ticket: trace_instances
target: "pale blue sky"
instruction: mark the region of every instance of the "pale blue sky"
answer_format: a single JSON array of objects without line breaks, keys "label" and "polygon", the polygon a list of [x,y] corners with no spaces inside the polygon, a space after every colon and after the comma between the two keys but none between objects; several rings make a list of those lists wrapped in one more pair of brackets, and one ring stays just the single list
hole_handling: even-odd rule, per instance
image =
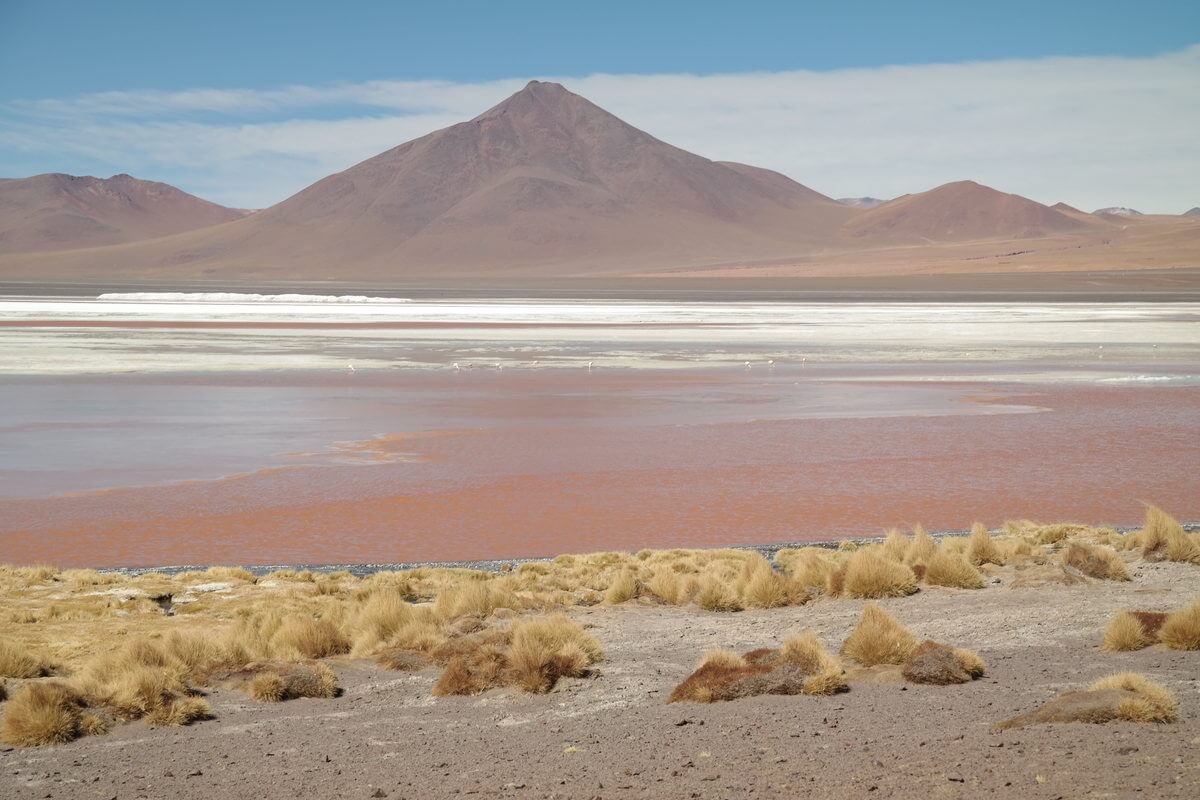
[{"label": "pale blue sky", "polygon": [[1199,203],[1200,165],[1192,142],[1200,111],[1200,3],[1194,2],[899,2],[541,2],[202,2],[0,0],[0,176],[53,171],[107,175],[120,171],[167,181],[224,203],[256,207],[277,201],[319,177],[428,130],[471,117],[531,78],[557,79],[659,137],[714,158],[734,158],[772,167],[829,194],[896,194],[967,176],[1049,202],[1062,199],[1081,205],[1141,204],[1149,210],[1178,211]]}]

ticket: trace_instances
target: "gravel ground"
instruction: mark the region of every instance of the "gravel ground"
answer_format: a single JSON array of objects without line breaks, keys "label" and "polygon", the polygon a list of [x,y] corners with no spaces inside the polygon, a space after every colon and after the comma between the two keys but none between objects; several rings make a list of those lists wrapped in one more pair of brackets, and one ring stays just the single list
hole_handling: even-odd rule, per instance
[{"label": "gravel ground", "polygon": [[[359,660],[335,664],[346,691],[341,698],[260,705],[233,691],[210,692],[216,719],[180,729],[151,729],[139,723],[59,747],[0,751],[0,798],[406,798],[416,800],[470,795],[519,798],[908,798],[973,797],[1054,798],[1104,797],[1196,798],[1200,790],[1200,655],[1154,648],[1129,654],[1107,654],[1095,648],[1104,622],[1118,609],[1176,609],[1200,594],[1200,569],[1178,565],[1135,563],[1133,583],[1010,588],[1011,572],[980,592],[927,589],[915,596],[882,603],[920,636],[975,649],[989,662],[988,676],[969,685],[945,687],[863,683],[835,697],[761,697],[710,705],[664,704],[668,694],[709,646],[743,649],[777,644],[786,632],[812,626],[833,649],[851,629],[863,604],[855,600],[818,601],[802,607],[732,614],[643,605],[573,610],[607,652],[593,677],[564,681],[549,695],[531,696],[500,689],[472,698],[433,698],[429,692],[437,672],[394,673]],[[992,733],[991,724],[1030,709],[1059,692],[1122,669],[1140,671],[1169,686],[1180,700],[1180,722],[1167,725],[1055,725]]]}]

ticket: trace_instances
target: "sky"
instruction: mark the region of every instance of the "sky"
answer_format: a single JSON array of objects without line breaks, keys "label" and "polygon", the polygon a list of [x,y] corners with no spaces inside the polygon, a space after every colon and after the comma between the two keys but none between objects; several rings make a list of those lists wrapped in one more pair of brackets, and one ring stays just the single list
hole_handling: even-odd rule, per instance
[{"label": "sky", "polygon": [[741,161],[778,170],[830,196],[897,196],[965,177],[1049,203],[1064,201],[1087,210],[1120,204],[1148,212],[1179,213],[1200,203],[1200,2],[1186,2],[933,2],[624,2],[585,3],[502,0],[454,2],[247,2],[0,0],[0,176],[18,177],[52,171],[106,176],[121,172],[167,182],[226,205],[253,208],[274,204],[318,179],[424,133],[473,117],[534,78],[558,81],[664,141],[715,159]]}]

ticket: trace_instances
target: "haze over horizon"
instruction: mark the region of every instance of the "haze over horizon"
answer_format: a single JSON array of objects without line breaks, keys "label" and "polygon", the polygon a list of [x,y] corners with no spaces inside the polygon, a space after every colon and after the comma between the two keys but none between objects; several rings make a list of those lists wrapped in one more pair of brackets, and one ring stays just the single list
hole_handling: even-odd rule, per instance
[{"label": "haze over horizon", "polygon": [[[283,23],[262,9],[236,27],[220,24],[220,3],[201,19],[195,13],[126,2],[106,14],[86,11],[51,27],[40,16],[56,11],[52,2],[43,9],[14,4],[0,11],[0,111],[0,175],[15,178],[49,171],[106,176],[122,172],[166,182],[223,205],[256,208],[274,204],[318,179],[408,140],[472,117],[535,78],[559,81],[642,130],[700,155],[775,169],[827,195],[892,197],[967,178],[1049,204],[1063,201],[1084,210],[1121,205],[1149,213],[1181,213],[1199,204],[1200,154],[1191,139],[1200,122],[1200,46],[1187,39],[1195,7],[1163,2],[1131,19],[1104,14],[1106,4],[1089,3],[1087,19],[1075,19],[1068,3],[1032,25],[1022,4],[1002,15],[929,2],[920,13],[854,6],[871,21],[855,24],[847,12],[805,10],[804,16],[769,3],[745,12],[759,41],[736,40],[745,20],[682,13],[670,21],[679,41],[651,41],[621,27],[619,51],[602,47],[621,17],[619,7],[603,18],[528,2],[510,15],[473,7],[462,26],[448,26],[434,11],[409,9],[406,17],[383,9],[336,19],[314,7],[297,8],[298,21]],[[284,45],[273,43],[271,25],[302,26],[307,33]],[[49,32],[69,58],[57,65],[46,59]],[[763,15],[779,21],[780,32],[763,33]],[[676,3],[638,12],[659,19]],[[160,34],[147,50],[139,45],[148,30]],[[1054,23],[1071,27],[1070,34],[1054,35]],[[121,48],[133,36],[139,48]]]}]

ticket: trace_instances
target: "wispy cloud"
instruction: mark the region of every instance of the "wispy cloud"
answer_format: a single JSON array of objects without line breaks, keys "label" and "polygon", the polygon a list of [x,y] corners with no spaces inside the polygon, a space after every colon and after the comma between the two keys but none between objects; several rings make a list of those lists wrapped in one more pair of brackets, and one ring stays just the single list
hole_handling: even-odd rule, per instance
[{"label": "wispy cloud", "polygon": [[[1200,120],[1200,45],[1151,58],[1057,58],[829,71],[707,75],[600,75],[553,78],[659,138],[714,159],[736,160],[776,169],[827,194],[892,196],[967,177],[1047,202],[1061,200],[1086,208],[1118,204],[1175,213],[1200,203],[1200,150],[1194,143]],[[0,109],[0,172],[11,174],[70,169],[76,164],[165,180],[223,203],[251,207],[269,205],[326,175],[416,136],[473,116],[524,85],[526,78],[487,82],[385,81],[258,90],[125,91],[23,102]]]}]

